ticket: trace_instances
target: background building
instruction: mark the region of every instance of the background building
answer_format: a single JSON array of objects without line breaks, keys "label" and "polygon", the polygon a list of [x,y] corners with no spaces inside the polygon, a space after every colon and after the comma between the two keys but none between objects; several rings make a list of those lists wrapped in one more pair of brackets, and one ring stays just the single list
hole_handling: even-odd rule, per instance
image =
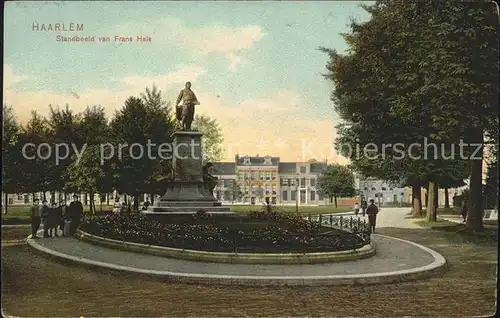
[{"label": "background building", "polygon": [[[326,163],[312,162],[301,163],[299,162],[280,162],[280,157],[262,156],[241,156],[237,155],[234,162],[224,162],[214,163],[212,173],[220,179],[215,190],[215,194],[217,198],[223,201],[239,201],[234,198],[233,192],[239,188],[243,194],[241,200],[243,203],[258,203],[263,202],[267,196],[273,204],[295,204],[297,199],[300,204],[317,204],[324,203],[324,198],[319,195],[316,186],[318,177],[326,167]],[[236,183],[238,187],[233,186]]]}]

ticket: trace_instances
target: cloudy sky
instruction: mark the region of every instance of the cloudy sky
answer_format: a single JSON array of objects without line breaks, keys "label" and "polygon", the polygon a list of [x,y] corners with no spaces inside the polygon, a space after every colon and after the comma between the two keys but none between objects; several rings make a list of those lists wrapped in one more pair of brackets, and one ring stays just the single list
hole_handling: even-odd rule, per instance
[{"label": "cloudy sky", "polygon": [[[325,72],[327,56],[316,49],[321,46],[344,50],[346,45],[339,33],[347,31],[350,18],[363,21],[369,17],[356,2],[248,2],[242,3],[220,2],[187,2],[9,2],[5,3],[4,86],[4,104],[13,105],[19,121],[26,121],[32,109],[47,116],[49,104],[63,106],[67,104],[78,113],[90,105],[103,105],[110,116],[121,107],[128,96],[136,96],[154,84],[160,88],[167,100],[174,102],[185,81],[190,80],[201,104],[197,109],[197,113],[217,118],[224,133],[224,161],[232,161],[236,153],[280,156],[282,161],[302,161],[313,159],[346,162],[331,151],[335,133],[334,127],[338,120],[329,97],[333,86],[320,75]],[[33,31],[33,24],[46,25],[65,24],[69,30],[70,23],[83,24],[83,32]],[[57,35],[68,36],[95,36],[95,42],[85,43],[57,42]],[[115,36],[134,37],[134,42],[126,43],[114,42]],[[137,36],[151,37],[151,42],[136,43]],[[109,37],[111,42],[100,42],[98,37]]]}]

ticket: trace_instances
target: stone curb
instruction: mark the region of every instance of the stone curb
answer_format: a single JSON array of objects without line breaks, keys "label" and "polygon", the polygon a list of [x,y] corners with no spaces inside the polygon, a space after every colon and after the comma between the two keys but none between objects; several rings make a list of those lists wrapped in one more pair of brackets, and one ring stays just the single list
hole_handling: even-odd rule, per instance
[{"label": "stone curb", "polygon": [[61,253],[44,247],[31,238],[27,240],[28,244],[37,251],[61,261],[68,261],[76,264],[99,268],[104,268],[124,272],[139,274],[143,274],[150,277],[158,278],[181,283],[204,284],[236,285],[257,286],[309,286],[344,285],[386,284],[425,278],[442,271],[445,269],[446,262],[443,256],[432,250],[416,243],[397,238],[382,235],[374,234],[375,235],[408,243],[420,248],[429,253],[433,256],[434,260],[431,264],[407,270],[377,273],[342,275],[318,276],[240,276],[173,272],[142,269],[96,261]]},{"label": "stone curb", "polygon": [[311,264],[357,260],[370,257],[375,255],[376,251],[373,244],[368,244],[359,249],[353,250],[330,252],[308,253],[235,253],[213,252],[194,250],[190,250],[129,242],[116,240],[97,236],[78,230],[77,237],[83,241],[93,244],[127,251],[165,257],[194,261],[222,263],[245,264]]}]

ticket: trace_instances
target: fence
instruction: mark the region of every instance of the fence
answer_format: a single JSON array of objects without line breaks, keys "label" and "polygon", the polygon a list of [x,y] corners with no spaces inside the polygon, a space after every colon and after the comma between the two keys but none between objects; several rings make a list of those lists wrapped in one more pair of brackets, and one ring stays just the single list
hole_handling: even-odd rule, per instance
[{"label": "fence", "polygon": [[364,218],[362,221],[360,217],[352,217],[328,215],[325,216],[320,214],[319,216],[307,216],[306,219],[313,222],[315,221],[320,223],[321,225],[335,228],[355,234],[368,244],[371,242],[371,228]]}]

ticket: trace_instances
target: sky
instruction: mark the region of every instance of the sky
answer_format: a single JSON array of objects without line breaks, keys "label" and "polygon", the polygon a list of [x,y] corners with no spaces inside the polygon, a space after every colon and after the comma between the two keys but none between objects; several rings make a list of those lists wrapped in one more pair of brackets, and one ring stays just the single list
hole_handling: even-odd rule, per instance
[{"label": "sky", "polygon": [[[102,105],[110,118],[129,96],[139,96],[147,87],[158,86],[166,100],[174,102],[186,81],[192,81],[192,88],[200,102],[195,113],[216,118],[224,136],[222,161],[233,161],[236,154],[280,156],[281,161],[306,161],[312,159],[343,163],[348,162],[331,150],[336,135],[334,126],[340,122],[330,98],[334,85],[322,77],[329,57],[317,47],[327,47],[343,52],[347,47],[340,33],[347,32],[350,19],[365,21],[370,17],[355,1],[289,2],[224,2],[220,1],[152,2],[53,2],[49,1],[31,2],[5,2],[4,29],[4,104],[12,106],[20,122],[25,122],[33,109],[47,117],[50,105],[64,107],[67,103],[74,112],[82,112],[87,106]],[[64,24],[66,29],[83,24],[83,31],[33,31],[34,25],[54,28],[56,23]],[[57,42],[57,36],[75,37],[94,37],[95,42]],[[132,37],[132,42],[115,41],[115,37]],[[152,38],[150,42],[137,42],[137,36]],[[98,39],[108,37],[112,40],[104,43]]]}]

